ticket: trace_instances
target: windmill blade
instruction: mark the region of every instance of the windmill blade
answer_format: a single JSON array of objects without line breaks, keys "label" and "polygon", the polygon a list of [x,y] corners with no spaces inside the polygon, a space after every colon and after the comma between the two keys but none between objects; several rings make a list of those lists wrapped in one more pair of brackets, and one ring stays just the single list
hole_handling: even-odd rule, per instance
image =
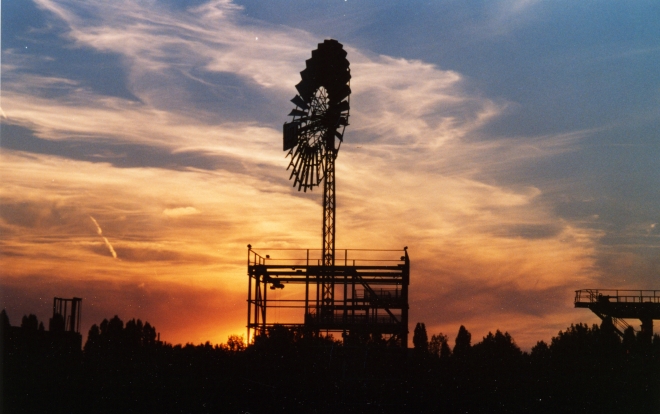
[{"label": "windmill blade", "polygon": [[310,151],[309,156],[307,160],[306,168],[307,182],[310,187],[312,187],[315,185],[314,180],[314,171],[315,155],[315,151]]},{"label": "windmill blade", "polygon": [[303,126],[299,128],[299,133],[305,133],[310,131],[315,132],[319,131],[324,128],[325,128],[325,125],[322,119],[318,118],[311,122],[310,122]]},{"label": "windmill blade", "polygon": [[303,117],[307,115],[307,113],[303,111],[296,109],[292,109],[288,116],[296,116]]},{"label": "windmill blade", "polygon": [[300,163],[304,156],[302,153],[299,156],[298,162],[295,167],[294,165],[294,170],[292,171],[292,175],[294,178],[294,182],[293,186],[295,187],[298,186],[298,190],[299,192],[302,184],[302,182],[300,174]]},{"label": "windmill blade", "polygon": [[298,191],[300,191],[300,189],[304,187],[304,191],[306,192],[307,186],[306,188],[306,183],[304,183],[304,178],[305,178],[303,174],[305,162],[305,158],[307,157],[307,154],[302,154],[301,157],[303,160],[302,164],[300,165],[300,169],[297,175],[297,179],[299,184]]},{"label": "windmill blade", "polygon": [[290,179],[295,176],[296,176],[299,169],[300,161],[301,163],[301,159],[302,153],[301,155],[300,147],[298,147],[295,154],[293,155],[292,160],[289,166],[289,167],[293,167],[291,174],[289,178]]},{"label": "windmill blade", "polygon": [[323,167],[321,161],[321,157],[319,153],[318,152],[315,154],[316,164],[317,184],[320,184],[324,177],[324,172],[322,169]]},{"label": "windmill blade", "polygon": [[311,158],[310,163],[310,182],[312,185],[316,185],[317,183],[316,179],[317,181],[318,173],[316,167],[316,153],[314,153]]},{"label": "windmill blade", "polygon": [[283,151],[287,151],[294,147],[297,143],[297,139],[298,133],[299,122],[292,122],[288,123],[284,123],[283,128]]},{"label": "windmill blade", "polygon": [[316,184],[314,180],[315,179],[314,175],[314,171],[315,157],[316,151],[311,153],[310,154],[306,168],[306,173],[308,177],[308,181],[307,181],[311,189]]},{"label": "windmill blade", "polygon": [[347,98],[351,93],[349,84],[351,77],[347,54],[340,43],[334,40],[325,40],[316,50],[312,51],[312,58],[305,61],[306,68],[300,72],[301,80],[296,86],[297,94],[290,100],[296,107],[288,113],[298,125],[290,126],[284,148],[292,156],[287,169],[291,169],[291,178],[294,182],[294,186],[305,191],[319,185],[327,178],[329,163],[335,161],[337,150],[343,140],[344,129],[348,124],[350,104]]},{"label": "windmill blade", "polygon": [[350,109],[350,105],[348,101],[342,101],[337,105],[336,109],[338,112],[342,112],[347,111]]},{"label": "windmill blade", "polygon": [[351,90],[349,86],[347,85],[343,85],[339,86],[337,91],[335,91],[330,98],[333,101],[341,101],[343,100],[351,94]]},{"label": "windmill blade", "polygon": [[324,176],[324,172],[322,170],[321,158],[319,152],[315,152],[315,166],[317,178],[317,184],[319,184],[322,180]]},{"label": "windmill blade", "polygon": [[298,107],[299,107],[305,110],[309,109],[309,107],[305,101],[298,95],[297,95],[290,101],[293,103]]},{"label": "windmill blade", "polygon": [[[314,90],[314,85],[312,85],[310,81],[304,79],[295,86],[298,92],[299,92],[299,96],[306,102],[310,102],[311,100],[311,95],[313,94]],[[302,76],[302,71],[301,74]]]},{"label": "windmill blade", "polygon": [[318,152],[315,152],[313,157],[312,172],[312,181],[314,185],[318,185],[320,181],[319,178],[318,157]]},{"label": "windmill blade", "polygon": [[299,148],[295,148],[295,150],[293,149],[291,149],[287,155],[287,156],[291,155],[291,160],[288,167],[287,166],[287,170],[291,167],[295,165],[299,156],[298,151],[299,153]]},{"label": "windmill blade", "polygon": [[303,165],[302,175],[304,176],[304,182],[305,192],[307,191],[306,190],[309,186],[310,177],[309,176],[309,170],[310,156],[309,152],[306,156],[305,162]]},{"label": "windmill blade", "polygon": [[295,175],[298,180],[299,178],[301,169],[304,162],[304,158],[305,156],[303,152],[300,152],[293,168],[292,175]]}]

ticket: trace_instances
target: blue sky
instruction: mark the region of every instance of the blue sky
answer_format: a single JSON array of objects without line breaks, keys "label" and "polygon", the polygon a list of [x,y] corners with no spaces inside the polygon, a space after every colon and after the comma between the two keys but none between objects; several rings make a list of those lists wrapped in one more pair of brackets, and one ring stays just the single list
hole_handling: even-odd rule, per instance
[{"label": "blue sky", "polygon": [[0,298],[14,321],[28,311],[48,318],[50,297],[84,296],[84,328],[114,314],[148,319],[172,342],[224,341],[229,333],[242,332],[245,321],[245,246],[314,248],[320,245],[320,194],[298,194],[290,185],[280,135],[304,62],[325,37],[342,41],[351,63],[351,122],[337,162],[338,248],[409,248],[413,265],[411,319],[453,336],[462,323],[478,338],[495,329],[508,330],[521,345],[529,346],[578,321],[598,322],[596,316],[572,308],[572,291],[583,288],[659,289],[660,257],[660,40],[660,5],[651,1],[439,1],[435,2],[333,1],[292,2],[62,1],[38,0],[2,4],[2,102],[0,240],[3,266]]}]

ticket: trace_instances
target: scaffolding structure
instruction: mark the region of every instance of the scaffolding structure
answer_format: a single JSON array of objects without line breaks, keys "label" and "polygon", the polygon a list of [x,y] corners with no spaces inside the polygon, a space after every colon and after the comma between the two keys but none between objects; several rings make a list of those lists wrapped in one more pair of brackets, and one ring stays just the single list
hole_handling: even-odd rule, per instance
[{"label": "scaffolding structure", "polygon": [[63,331],[79,333],[82,303],[82,298],[76,298],[76,297],[69,299],[55,297],[53,304],[53,319],[59,316],[64,322]]},{"label": "scaffolding structure", "polygon": [[406,348],[408,335],[408,289],[410,273],[410,262],[407,250],[366,250],[356,249],[336,250],[334,265],[329,265],[324,259],[322,249],[270,249],[267,254],[257,252],[248,244],[248,339],[267,333],[270,328],[280,326],[301,331],[306,335],[313,335],[337,333],[343,338],[380,338],[392,345]]},{"label": "scaffolding structure", "polygon": [[623,319],[639,319],[641,323],[641,333],[651,336],[653,335],[653,319],[660,319],[660,290],[626,290],[604,289],[583,289],[576,291],[574,303],[576,308],[588,308],[602,320],[611,324],[619,335],[623,336],[623,332],[631,326]]}]

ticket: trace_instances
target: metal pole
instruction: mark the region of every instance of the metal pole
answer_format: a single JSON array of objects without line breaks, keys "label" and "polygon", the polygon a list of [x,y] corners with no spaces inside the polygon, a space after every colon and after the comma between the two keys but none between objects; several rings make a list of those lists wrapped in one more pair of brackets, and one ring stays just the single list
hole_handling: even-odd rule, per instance
[{"label": "metal pole", "polygon": [[306,268],[305,273],[306,271],[305,286],[305,312],[304,314],[305,318],[304,322],[306,323],[308,318],[309,310],[309,249],[307,249]]},{"label": "metal pole", "polygon": [[408,341],[408,319],[409,315],[408,294],[408,289],[410,274],[410,262],[407,250],[407,247],[404,247],[404,267],[401,293],[403,301],[402,314],[401,313],[403,327],[402,328],[402,348],[406,349],[408,346],[407,339]]},{"label": "metal pole", "polygon": [[247,304],[248,308],[247,313],[247,343],[250,344],[250,328],[251,306],[251,286],[252,276],[250,270],[250,260],[251,246],[252,245],[248,244],[247,258],[248,276],[248,293]]},{"label": "metal pole", "polygon": [[334,147],[334,134],[329,134],[325,137],[327,150],[324,160],[326,166],[325,171],[323,207],[323,257],[321,294],[323,319],[329,318],[332,311],[332,306],[334,302],[334,280],[335,248],[335,160],[337,153]]}]

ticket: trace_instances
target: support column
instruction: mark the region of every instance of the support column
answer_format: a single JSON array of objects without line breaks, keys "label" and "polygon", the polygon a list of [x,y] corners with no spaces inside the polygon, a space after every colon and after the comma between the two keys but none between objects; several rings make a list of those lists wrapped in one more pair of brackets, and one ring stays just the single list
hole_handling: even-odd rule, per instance
[{"label": "support column", "polygon": [[641,332],[639,332],[646,335],[650,338],[654,337],[653,336],[653,319],[651,318],[640,318],[641,324]]},{"label": "support column", "polygon": [[321,319],[327,322],[332,322],[334,302],[335,230],[335,161],[337,152],[334,146],[334,135],[328,133],[326,145],[326,153],[324,158],[325,166],[323,209],[323,249],[321,285]]}]

